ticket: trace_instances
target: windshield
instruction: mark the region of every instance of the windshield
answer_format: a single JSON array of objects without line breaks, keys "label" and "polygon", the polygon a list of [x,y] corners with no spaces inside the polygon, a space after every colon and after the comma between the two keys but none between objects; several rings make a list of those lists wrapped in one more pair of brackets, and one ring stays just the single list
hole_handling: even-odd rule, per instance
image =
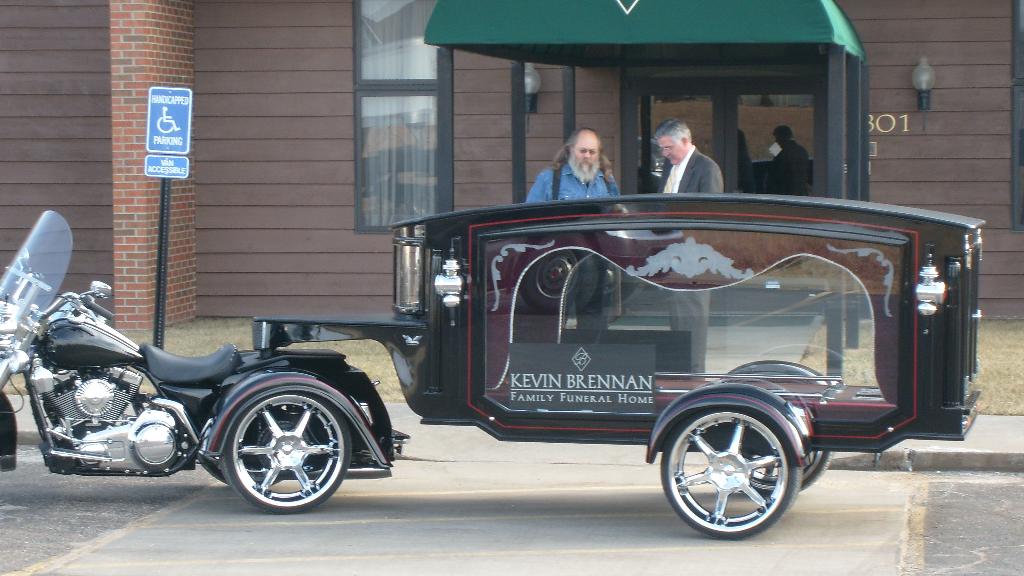
[{"label": "windshield", "polygon": [[26,239],[7,267],[0,284],[0,302],[17,305],[22,312],[27,312],[33,304],[42,310],[49,306],[58,294],[67,271],[72,249],[72,235],[68,224],[60,214],[52,211],[46,211],[39,218]]}]

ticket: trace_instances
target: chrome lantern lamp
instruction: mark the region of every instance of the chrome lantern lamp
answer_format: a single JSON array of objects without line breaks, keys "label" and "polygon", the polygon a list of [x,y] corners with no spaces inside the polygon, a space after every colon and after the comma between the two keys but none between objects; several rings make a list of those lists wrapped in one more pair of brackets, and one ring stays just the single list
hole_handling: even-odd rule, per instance
[{"label": "chrome lantern lamp", "polygon": [[537,113],[538,94],[541,88],[541,77],[533,63],[525,63],[524,68],[524,89],[526,97],[526,111],[529,113]]}]

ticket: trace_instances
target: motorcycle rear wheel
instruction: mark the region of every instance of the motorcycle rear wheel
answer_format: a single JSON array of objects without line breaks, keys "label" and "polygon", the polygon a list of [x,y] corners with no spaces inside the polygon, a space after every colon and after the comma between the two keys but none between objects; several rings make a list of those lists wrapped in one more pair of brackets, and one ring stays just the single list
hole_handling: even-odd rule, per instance
[{"label": "motorcycle rear wheel", "polygon": [[335,492],[345,478],[351,458],[352,445],[350,428],[346,419],[332,403],[317,392],[301,389],[283,388],[251,400],[238,411],[227,428],[227,443],[224,448],[221,470],[230,486],[248,502],[267,512],[283,514],[304,512],[323,503]]}]

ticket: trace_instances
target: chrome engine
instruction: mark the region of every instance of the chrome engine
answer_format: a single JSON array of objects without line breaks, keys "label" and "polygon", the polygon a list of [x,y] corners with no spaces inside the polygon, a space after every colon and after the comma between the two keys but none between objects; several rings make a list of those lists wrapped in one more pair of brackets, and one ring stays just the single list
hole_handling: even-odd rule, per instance
[{"label": "chrome engine", "polygon": [[138,395],[144,376],[130,369],[118,368],[93,370],[88,373],[67,372],[56,375],[38,364],[32,371],[31,379],[42,400],[48,423],[48,432],[55,447],[49,455],[99,473],[156,474],[167,472],[198,441],[181,404],[162,398],[150,398]]},{"label": "chrome engine", "polygon": [[[86,428],[112,424],[124,420],[128,404],[137,394],[143,379],[142,375],[129,369],[120,369],[98,370],[83,380],[78,373],[70,373],[62,378],[41,374],[45,369],[37,368],[33,372],[33,381],[41,395],[48,414],[55,414],[61,419],[71,422],[73,426],[85,424]],[[47,379],[51,384],[44,384]],[[38,375],[40,382],[36,381]]]}]

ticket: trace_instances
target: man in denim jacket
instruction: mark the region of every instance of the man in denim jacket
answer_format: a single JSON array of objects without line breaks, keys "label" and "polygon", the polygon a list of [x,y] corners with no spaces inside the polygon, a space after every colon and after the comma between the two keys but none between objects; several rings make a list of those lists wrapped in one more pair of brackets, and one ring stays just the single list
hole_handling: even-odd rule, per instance
[{"label": "man in denim jacket", "polygon": [[[555,199],[564,200],[619,196],[619,190],[615,182],[608,159],[603,155],[600,138],[594,130],[589,128],[578,128],[571,136],[555,157],[552,167],[544,170],[538,176],[527,197],[526,202],[541,202]],[[558,179],[553,178],[555,174],[559,175]]]}]

